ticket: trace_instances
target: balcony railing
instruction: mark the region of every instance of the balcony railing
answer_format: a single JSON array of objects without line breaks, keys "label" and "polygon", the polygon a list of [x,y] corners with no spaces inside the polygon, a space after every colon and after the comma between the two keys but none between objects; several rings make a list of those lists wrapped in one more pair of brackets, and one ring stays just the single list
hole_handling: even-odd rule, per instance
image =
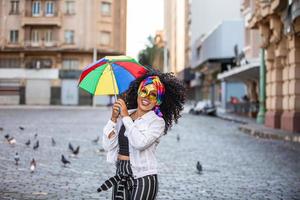
[{"label": "balcony railing", "polygon": [[24,47],[30,47],[45,48],[57,47],[59,46],[59,42],[57,41],[34,41],[28,40],[24,42]]},{"label": "balcony railing", "polygon": [[51,14],[47,14],[42,12],[39,13],[39,15],[34,15],[33,13],[26,11],[28,12],[23,12],[23,16],[21,20],[21,22],[22,26],[29,25],[46,25],[61,26],[62,21],[61,14],[56,12],[56,13]]}]

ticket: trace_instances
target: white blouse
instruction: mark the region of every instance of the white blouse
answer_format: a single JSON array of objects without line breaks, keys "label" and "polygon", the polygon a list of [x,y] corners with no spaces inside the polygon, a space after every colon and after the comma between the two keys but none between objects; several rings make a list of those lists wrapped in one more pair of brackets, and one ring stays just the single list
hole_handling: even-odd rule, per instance
[{"label": "white blouse", "polygon": [[[145,114],[134,121],[128,116],[122,118],[118,118],[117,123],[112,122],[114,121],[109,120],[103,129],[103,138],[102,142],[103,147],[107,152],[107,161],[113,163],[117,160],[118,150],[119,152],[118,137],[118,133],[123,123],[126,129],[124,135],[127,136],[129,145],[129,154],[131,166],[133,172],[134,178],[137,178],[153,174],[157,174],[157,163],[155,155],[156,148],[159,142],[160,137],[164,135],[165,122],[164,119],[156,115],[154,111],[150,111]],[[108,135],[113,131],[116,133],[109,140]],[[129,114],[133,113],[135,109],[133,110],[128,110]]]}]

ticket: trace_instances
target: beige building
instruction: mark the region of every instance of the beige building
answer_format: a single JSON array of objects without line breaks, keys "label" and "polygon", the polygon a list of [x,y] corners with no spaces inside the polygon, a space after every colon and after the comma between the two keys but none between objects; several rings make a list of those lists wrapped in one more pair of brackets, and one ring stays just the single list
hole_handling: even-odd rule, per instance
[{"label": "beige building", "polygon": [[189,0],[164,0],[164,27],[165,51],[166,49],[165,56],[168,58],[165,62],[165,70],[163,71],[173,72],[178,75],[180,72],[183,73],[184,68],[189,66],[190,58],[190,26],[191,22],[190,11],[190,4]]},{"label": "beige building", "polygon": [[278,128],[291,131],[300,131],[300,36],[300,14],[299,10],[300,6],[300,1],[294,0],[289,0],[257,1],[252,1],[255,5],[254,11],[251,17],[250,16],[249,26],[255,29],[258,29],[262,38],[261,43],[261,47],[265,49],[266,75],[266,111],[265,125],[269,127]]},{"label": "beige building", "polygon": [[5,0],[0,0],[0,104],[9,104],[13,103],[30,104],[91,104],[91,97],[77,89],[77,83],[78,77],[82,68],[93,61],[93,55],[98,59],[107,55],[114,55],[125,54],[126,46],[126,18],[127,0],[121,0]]}]

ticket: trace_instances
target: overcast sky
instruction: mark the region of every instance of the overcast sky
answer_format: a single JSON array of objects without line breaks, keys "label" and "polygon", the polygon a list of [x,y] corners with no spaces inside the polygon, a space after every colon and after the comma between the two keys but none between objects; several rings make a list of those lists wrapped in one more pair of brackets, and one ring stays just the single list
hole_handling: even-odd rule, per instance
[{"label": "overcast sky", "polygon": [[163,0],[127,0],[127,48],[126,55],[133,57],[133,58],[137,58],[138,52],[144,48],[147,41],[147,37],[150,35],[154,36],[155,32],[163,29],[163,20],[164,22],[163,13]]}]

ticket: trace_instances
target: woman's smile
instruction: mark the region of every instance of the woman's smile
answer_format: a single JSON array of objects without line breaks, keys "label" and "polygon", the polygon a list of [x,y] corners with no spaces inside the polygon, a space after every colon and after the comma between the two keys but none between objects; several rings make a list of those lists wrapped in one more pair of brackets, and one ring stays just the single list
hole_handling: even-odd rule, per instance
[{"label": "woman's smile", "polygon": [[148,106],[151,102],[147,99],[142,99],[142,105],[144,106]]}]

